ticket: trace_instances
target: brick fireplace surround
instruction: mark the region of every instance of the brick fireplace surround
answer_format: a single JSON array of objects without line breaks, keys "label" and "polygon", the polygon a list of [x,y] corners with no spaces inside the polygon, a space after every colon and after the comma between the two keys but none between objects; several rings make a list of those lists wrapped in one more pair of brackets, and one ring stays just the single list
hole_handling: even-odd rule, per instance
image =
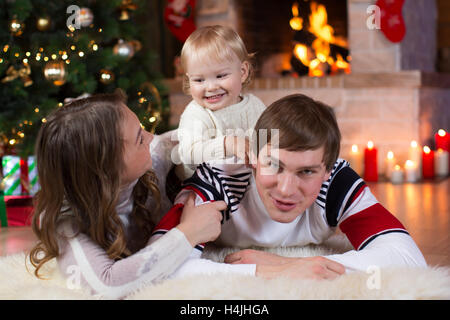
[{"label": "brick fireplace surround", "polygon": [[[368,0],[347,0],[349,49],[352,57],[351,66],[353,73],[319,78],[302,77],[298,78],[289,77],[255,78],[247,91],[256,95],[267,105],[284,96],[295,93],[302,93],[324,102],[334,108],[343,137],[341,157],[346,157],[352,144],[356,144],[362,149],[371,139],[379,149],[379,162],[381,171],[387,151],[392,150],[400,164],[407,159],[410,140],[417,140],[420,144],[433,146],[432,137],[439,128],[450,129],[450,74],[439,73],[435,72],[436,58],[436,46],[437,11],[435,0],[405,0],[403,12],[407,33],[402,42],[395,44],[388,41],[380,30],[371,30],[365,25],[369,15],[366,11],[368,6],[376,2]],[[171,109],[170,124],[176,127],[183,109],[191,99],[182,92],[180,79],[168,79],[166,83],[169,88]],[[237,15],[233,11],[233,0],[229,0],[227,10],[221,14],[198,14],[197,25],[225,24],[234,28],[240,33]]]}]

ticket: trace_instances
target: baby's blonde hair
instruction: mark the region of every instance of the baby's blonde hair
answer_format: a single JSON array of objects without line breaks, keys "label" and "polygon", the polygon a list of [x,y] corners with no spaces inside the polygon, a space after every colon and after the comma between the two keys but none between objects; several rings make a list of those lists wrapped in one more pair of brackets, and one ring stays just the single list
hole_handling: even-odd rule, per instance
[{"label": "baby's blonde hair", "polygon": [[[254,70],[252,62],[253,54],[249,54],[240,36],[231,28],[219,25],[201,27],[193,32],[188,38],[183,46],[181,53],[181,66],[186,74],[188,60],[192,58],[204,60],[211,59],[218,61],[232,61],[235,54],[241,62],[248,62],[249,68],[249,73],[242,85],[243,89],[250,83]],[[183,90],[186,94],[190,94],[189,78],[184,73],[183,80]]]}]

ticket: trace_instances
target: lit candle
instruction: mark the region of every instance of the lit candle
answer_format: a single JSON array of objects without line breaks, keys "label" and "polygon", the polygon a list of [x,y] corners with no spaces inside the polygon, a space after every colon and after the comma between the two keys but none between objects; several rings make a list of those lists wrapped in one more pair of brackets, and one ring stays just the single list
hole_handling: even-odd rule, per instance
[{"label": "lit candle", "polygon": [[421,166],[422,168],[422,152],[421,148],[415,140],[411,141],[409,151],[409,155],[408,159],[413,161],[417,168],[418,172],[417,176],[419,180],[421,177],[422,171]]},{"label": "lit candle", "polygon": [[[435,135],[435,140],[436,150],[441,149],[445,151],[450,152],[450,134],[443,129],[439,129],[437,133]],[[450,161],[449,163],[449,168],[450,166]]]},{"label": "lit candle", "polygon": [[374,146],[373,142],[369,141],[364,151],[364,180],[367,181],[378,181],[377,155],[377,150]]},{"label": "lit candle", "polygon": [[390,179],[393,184],[399,184],[403,182],[403,172],[400,166],[399,165],[395,165],[393,170],[391,173]]},{"label": "lit candle", "polygon": [[449,172],[449,152],[446,151],[442,149],[438,149],[435,153],[434,163],[435,165],[435,172],[436,176],[447,176]]},{"label": "lit candle", "polygon": [[435,173],[434,162],[434,153],[428,146],[424,146],[423,148],[422,159],[422,174],[423,178],[433,178]]},{"label": "lit candle", "polygon": [[395,166],[396,160],[392,151],[388,151],[387,156],[385,160],[385,174],[388,180]]},{"label": "lit candle", "polygon": [[442,149],[445,151],[450,152],[450,134],[445,131],[446,130],[440,129],[439,129],[437,133],[435,135],[435,139],[436,149]]},{"label": "lit candle", "polygon": [[361,151],[359,150],[357,145],[352,145],[350,154],[349,155],[349,162],[352,168],[358,175],[362,176],[363,174],[363,156]]},{"label": "lit candle", "polygon": [[419,180],[418,174],[417,165],[414,161],[410,160],[407,160],[405,164],[405,172],[406,182],[417,182],[418,178]]}]

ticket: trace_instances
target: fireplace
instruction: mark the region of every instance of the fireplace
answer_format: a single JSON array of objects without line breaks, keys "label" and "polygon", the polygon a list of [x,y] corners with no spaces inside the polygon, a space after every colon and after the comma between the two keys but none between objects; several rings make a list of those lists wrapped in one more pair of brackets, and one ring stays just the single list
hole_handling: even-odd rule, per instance
[{"label": "fireplace", "polygon": [[350,73],[349,54],[347,36],[347,5],[346,0],[303,1],[305,0],[264,1],[244,0],[235,2],[236,11],[239,18],[237,28],[250,52],[256,52],[256,63],[259,77],[288,76],[321,76],[337,74],[341,71]]},{"label": "fireplace", "polygon": [[[341,47],[349,51],[345,61],[351,65],[337,72],[323,72],[318,77],[309,70],[303,74],[292,69],[292,59],[296,33],[288,23],[295,16],[292,7],[295,1],[283,0],[264,1],[252,0],[204,0],[199,2],[197,25],[223,24],[235,28],[244,39],[251,52],[256,51],[259,71],[248,90],[268,105],[281,97],[295,93],[303,93],[328,104],[334,108],[343,137],[341,157],[347,157],[354,143],[363,149],[370,139],[378,148],[380,170],[383,171],[384,160],[388,151],[393,151],[398,162],[402,164],[408,159],[408,150],[412,139],[433,148],[433,134],[440,128],[450,131],[450,74],[436,72],[436,55],[437,13],[436,2],[432,0],[405,0],[402,12],[407,31],[401,43],[391,43],[381,31],[367,28],[368,6],[375,4],[376,0],[341,0],[331,1],[316,0],[318,4],[324,5],[327,11],[327,23],[334,28],[334,34],[347,42],[347,48],[343,41]],[[177,127],[180,115],[190,98],[182,93],[180,79],[167,80],[170,91],[171,115],[170,124]],[[202,2],[219,3],[223,11],[202,14]],[[302,6],[299,11],[311,5],[311,1],[297,0]],[[283,16],[284,26],[279,21],[278,16]],[[261,12],[270,13],[266,17]],[[271,14],[277,18],[270,19]]]}]

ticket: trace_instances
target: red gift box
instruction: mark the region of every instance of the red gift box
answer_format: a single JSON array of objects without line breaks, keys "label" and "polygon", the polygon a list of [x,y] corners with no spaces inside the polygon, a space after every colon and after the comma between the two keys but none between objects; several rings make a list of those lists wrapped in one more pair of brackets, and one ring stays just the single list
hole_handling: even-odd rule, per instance
[{"label": "red gift box", "polygon": [[24,195],[26,196],[4,196],[2,192],[0,195],[0,217],[1,227],[18,226],[27,226],[31,225],[31,220],[33,211],[32,196]]}]

